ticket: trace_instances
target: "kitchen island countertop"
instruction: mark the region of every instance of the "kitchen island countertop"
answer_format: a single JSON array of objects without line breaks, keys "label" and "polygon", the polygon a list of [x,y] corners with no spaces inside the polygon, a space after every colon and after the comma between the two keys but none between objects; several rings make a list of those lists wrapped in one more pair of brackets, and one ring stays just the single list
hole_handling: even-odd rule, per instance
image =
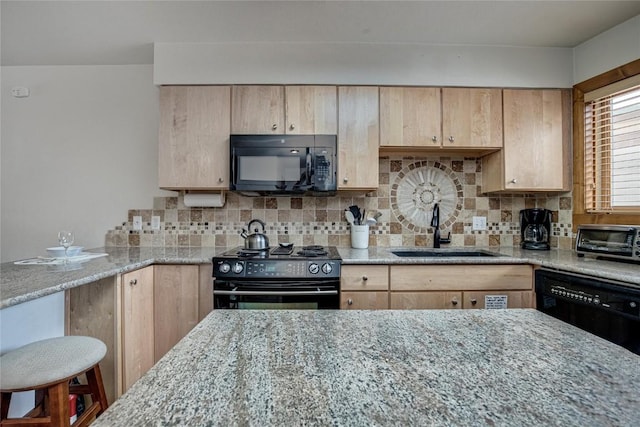
[{"label": "kitchen island countertop", "polygon": [[93,426],[168,425],[257,425],[264,426],[319,425],[363,426],[368,425],[591,425],[628,426],[640,424],[640,358],[631,352],[532,309],[515,310],[345,311],[246,311],[224,310],[212,312],[104,413]]}]

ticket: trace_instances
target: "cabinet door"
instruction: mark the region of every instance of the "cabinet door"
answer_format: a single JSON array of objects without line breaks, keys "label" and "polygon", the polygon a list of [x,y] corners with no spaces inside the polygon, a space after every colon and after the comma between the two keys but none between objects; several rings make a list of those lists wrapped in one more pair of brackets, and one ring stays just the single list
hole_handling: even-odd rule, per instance
[{"label": "cabinet door", "polygon": [[343,265],[341,269],[341,289],[354,291],[385,291],[389,289],[389,270],[387,265]]},{"label": "cabinet door", "polygon": [[458,309],[462,308],[462,292],[391,292],[390,299],[390,309]]},{"label": "cabinet door", "polygon": [[198,319],[200,321],[210,313],[213,309],[213,266],[211,262],[206,264],[201,264],[199,267],[199,309]]},{"label": "cabinet door", "polygon": [[492,265],[465,264],[461,265],[394,265],[390,267],[390,291],[431,291],[444,290],[448,291],[487,290],[497,289],[502,290],[533,290],[533,271],[531,265],[516,264]]},{"label": "cabinet door", "polygon": [[508,190],[563,190],[565,183],[565,168],[570,167],[565,162],[565,148],[563,114],[563,98],[561,90],[503,90],[504,104],[504,188]]},{"label": "cabinet door", "polygon": [[468,309],[481,309],[485,308],[485,296],[507,296],[507,308],[534,308],[534,295],[533,291],[479,291],[477,292],[464,292],[463,299],[463,308]]},{"label": "cabinet door", "polygon": [[280,86],[253,85],[251,86],[234,86],[232,89],[232,98],[231,133],[236,134],[285,134],[284,119],[284,87]]},{"label": "cabinet door", "polygon": [[365,309],[367,310],[374,309],[388,309],[389,307],[388,292],[341,292],[340,301],[340,309],[362,310]]},{"label": "cabinet door", "polygon": [[339,87],[338,97],[339,107],[339,122],[338,139],[339,154],[338,171],[338,189],[376,189],[378,185],[378,178],[379,164],[378,157],[379,135],[379,128],[378,87],[353,87]]},{"label": "cabinet door", "polygon": [[380,147],[430,147],[439,148],[441,143],[441,95],[440,88],[424,88],[380,87]]},{"label": "cabinet door", "polygon": [[68,289],[66,293],[67,311],[67,329],[64,335],[73,335],[90,336],[101,340],[107,347],[106,356],[99,362],[105,391],[109,404],[113,403],[121,394],[121,378],[118,374],[120,369],[119,364],[120,358],[117,353],[120,346],[117,342],[117,338],[116,294],[119,287],[115,276],[111,276],[89,284]]},{"label": "cabinet door", "polygon": [[498,89],[450,88],[442,88],[443,147],[455,149],[460,148],[476,148],[499,149],[503,147],[502,98],[502,91]]},{"label": "cabinet door", "polygon": [[337,135],[337,88],[334,86],[287,86],[285,89],[285,109],[286,133],[291,134],[316,134]]},{"label": "cabinet door", "polygon": [[199,322],[199,271],[197,265],[155,265],[154,270],[154,323],[155,361],[157,361],[193,328]]},{"label": "cabinet door", "polygon": [[229,145],[230,123],[230,86],[166,86],[160,88],[159,169],[159,187],[169,189],[229,189]]},{"label": "cabinet door", "polygon": [[122,275],[122,328],[123,392],[130,388],[132,384],[136,381],[154,365],[154,322],[153,311],[154,307],[153,266],[127,273]]}]

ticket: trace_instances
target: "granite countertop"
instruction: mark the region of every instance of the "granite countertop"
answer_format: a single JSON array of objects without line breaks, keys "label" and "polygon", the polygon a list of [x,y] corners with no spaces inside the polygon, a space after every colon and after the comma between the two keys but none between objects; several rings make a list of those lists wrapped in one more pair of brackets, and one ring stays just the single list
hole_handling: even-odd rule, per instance
[{"label": "granite countertop", "polygon": [[212,312],[92,424],[96,426],[169,425],[258,425],[262,426],[309,425],[367,426],[372,425],[592,425],[623,426],[640,425],[640,356],[533,309],[511,310],[341,311],[250,311],[222,310]]},{"label": "granite countertop", "polygon": [[97,248],[86,251],[92,253],[107,253],[107,256],[92,259],[78,264],[62,265],[16,265],[12,262],[0,264],[0,309],[18,304],[108,277],[134,270],[156,263],[173,264],[193,264],[210,263],[213,256],[225,248],[202,247],[196,248]]},{"label": "granite countertop", "polygon": [[[148,248],[123,248],[112,247],[91,249],[87,252],[107,253],[106,257],[92,259],[73,267],[58,265],[51,266],[35,265],[16,265],[12,262],[0,264],[0,309],[5,308],[108,277],[134,270],[153,264],[203,264],[210,263],[213,256],[230,249],[225,247],[169,248],[160,247]],[[598,260],[591,258],[578,258],[572,250],[528,251],[517,248],[453,248],[441,250],[469,249],[482,250],[498,253],[502,256],[490,257],[401,258],[391,253],[392,250],[409,248],[370,247],[365,249],[337,248],[345,264],[497,264],[530,263],[549,268],[556,269],[624,282],[631,286],[640,286],[640,265]]]}]

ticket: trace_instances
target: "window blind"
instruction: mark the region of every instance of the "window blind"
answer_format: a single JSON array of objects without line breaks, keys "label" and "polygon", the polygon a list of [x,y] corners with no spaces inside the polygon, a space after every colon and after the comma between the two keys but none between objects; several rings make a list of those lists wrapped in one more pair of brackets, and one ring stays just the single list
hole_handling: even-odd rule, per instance
[{"label": "window blind", "polygon": [[622,84],[618,83],[598,90],[596,94],[585,94],[585,199],[587,211],[595,213],[611,212],[640,211],[640,81],[634,86],[627,81]]}]

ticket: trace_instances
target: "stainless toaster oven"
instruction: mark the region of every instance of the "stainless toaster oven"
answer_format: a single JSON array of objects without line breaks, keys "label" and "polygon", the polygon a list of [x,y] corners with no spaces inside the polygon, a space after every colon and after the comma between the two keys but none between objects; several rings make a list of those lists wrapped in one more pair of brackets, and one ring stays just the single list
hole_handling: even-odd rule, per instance
[{"label": "stainless toaster oven", "polygon": [[626,225],[608,225],[593,224],[589,225],[580,225],[578,228],[575,250],[579,256],[589,255],[606,258],[610,258],[640,262],[640,226]]}]

